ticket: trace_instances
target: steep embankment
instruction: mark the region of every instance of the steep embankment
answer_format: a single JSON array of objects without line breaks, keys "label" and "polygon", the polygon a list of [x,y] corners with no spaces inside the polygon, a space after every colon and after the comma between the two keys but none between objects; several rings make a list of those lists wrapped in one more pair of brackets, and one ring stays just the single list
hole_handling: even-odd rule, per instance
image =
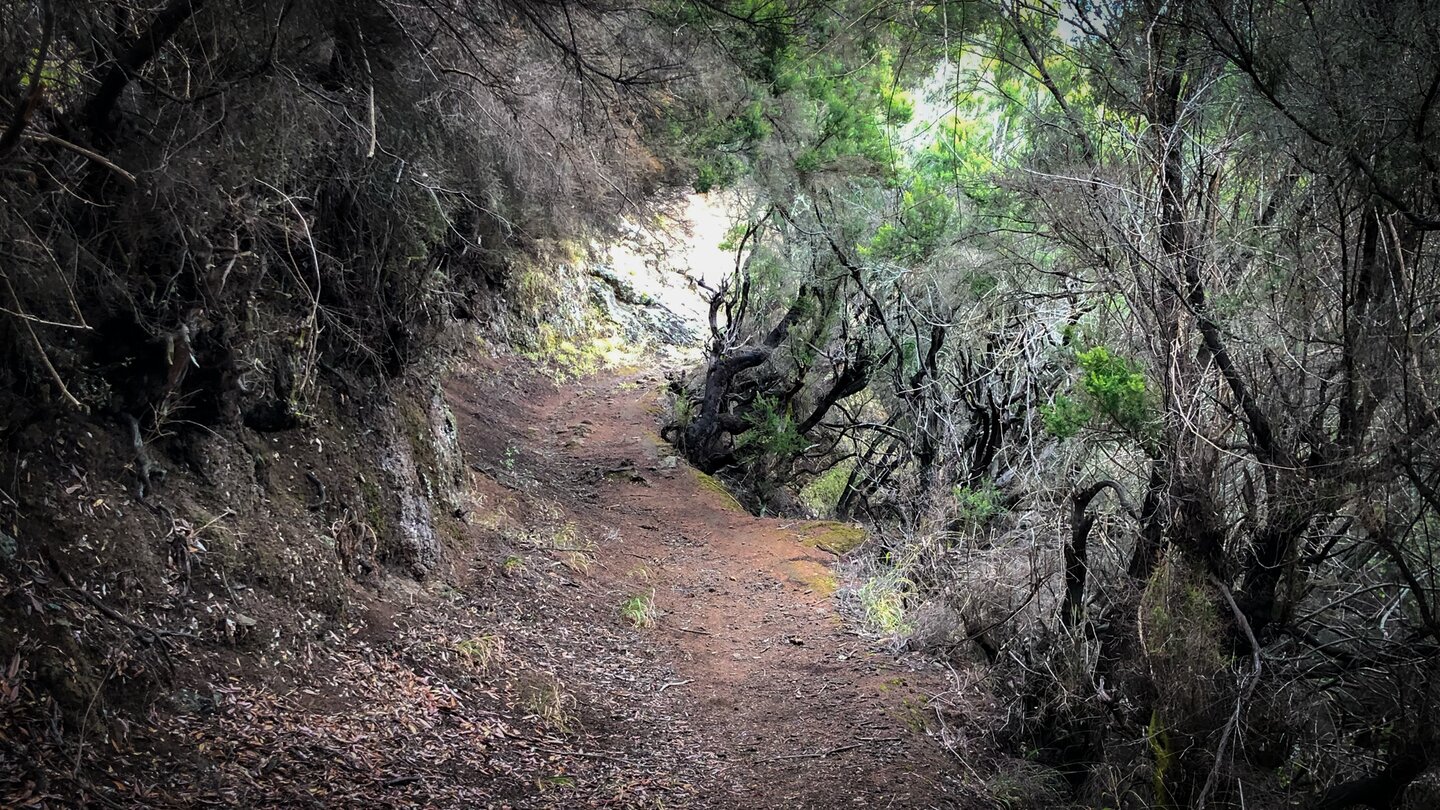
[{"label": "steep embankment", "polygon": [[419,585],[397,576],[384,580],[366,610],[336,631],[302,642],[287,662],[266,662],[264,648],[221,656],[230,676],[216,680],[182,664],[179,697],[130,727],[127,747],[86,757],[102,767],[70,770],[76,751],[34,745],[46,776],[9,796],[58,806],[88,795],[119,806],[620,806],[723,807],[948,806],[950,761],[926,733],[928,698],[946,687],[936,670],[878,653],[836,616],[831,548],[855,541],[853,529],[833,524],[754,518],[668,453],[654,433],[661,380],[643,373],[600,375],[565,388],[494,359],[476,361],[452,377],[446,389],[471,469],[463,531],[469,552],[453,581]]}]

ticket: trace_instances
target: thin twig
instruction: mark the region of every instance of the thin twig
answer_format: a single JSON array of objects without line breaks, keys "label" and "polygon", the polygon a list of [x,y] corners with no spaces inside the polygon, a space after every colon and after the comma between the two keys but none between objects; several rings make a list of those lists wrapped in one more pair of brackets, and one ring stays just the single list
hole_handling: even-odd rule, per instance
[{"label": "thin twig", "polygon": [[378,134],[376,101],[374,80],[369,59],[362,40],[361,50],[366,72],[368,85],[368,107],[369,141],[365,158],[374,159],[378,146]]},{"label": "thin twig", "polygon": [[296,203],[293,196],[271,184],[262,180],[256,181],[281,195],[299,222],[306,238],[316,277],[316,284],[313,292],[300,274],[298,268],[291,268],[311,299],[311,309],[308,319],[311,330],[307,346],[308,354],[298,388],[303,393],[309,387],[315,367],[318,348],[320,327],[318,316],[323,283],[321,266],[311,229],[307,220]]},{"label": "thin twig", "polygon": [[1247,620],[1227,586],[1212,574],[1208,579],[1215,585],[1230,608],[1238,624],[1252,648],[1252,671],[1245,679],[1241,694],[1237,698],[1234,709],[1223,731],[1216,753],[1215,760],[1196,803],[1197,810],[1203,810],[1215,786],[1232,738],[1241,718],[1243,709],[1259,679],[1262,667],[1261,648]]},{"label": "thin twig", "polygon": [[33,342],[43,364],[58,387],[63,398],[73,407],[82,412],[88,410],[71,393],[51,361],[34,329],[30,319],[23,317],[23,310],[20,299],[9,279],[8,275],[0,275],[4,280],[7,289],[11,295],[19,312],[19,318],[24,325]]},{"label": "thin twig", "polygon": [[227,517],[235,514],[232,509],[226,508],[221,514],[215,517],[198,528],[194,529],[193,534],[198,535]]},{"label": "thin twig", "polygon": [[135,175],[119,166],[99,153],[48,133],[28,131],[21,134],[23,138],[53,144],[74,152],[93,161],[110,170],[132,185],[136,185],[138,181]]},{"label": "thin twig", "polygon": [[84,324],[73,324],[62,322],[48,320],[30,315],[20,311],[14,310],[4,307],[0,307],[0,312],[24,320],[46,326],[52,326],[62,328],[81,330],[89,330],[93,328]]},{"label": "thin twig", "polygon": [[821,751],[782,755],[756,761],[757,764],[762,763],[787,760],[824,758],[846,751],[858,748],[869,742],[902,742],[902,737],[860,737],[853,743]]}]

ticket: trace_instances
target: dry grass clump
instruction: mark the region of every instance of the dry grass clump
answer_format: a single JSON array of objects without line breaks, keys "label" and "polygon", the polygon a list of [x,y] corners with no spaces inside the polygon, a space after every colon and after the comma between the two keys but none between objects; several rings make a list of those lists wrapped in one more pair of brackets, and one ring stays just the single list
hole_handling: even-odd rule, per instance
[{"label": "dry grass clump", "polygon": [[578,703],[574,695],[569,692],[559,677],[549,672],[541,672],[525,677],[520,684],[521,703],[528,715],[548,730],[561,734],[569,734],[579,729]]}]

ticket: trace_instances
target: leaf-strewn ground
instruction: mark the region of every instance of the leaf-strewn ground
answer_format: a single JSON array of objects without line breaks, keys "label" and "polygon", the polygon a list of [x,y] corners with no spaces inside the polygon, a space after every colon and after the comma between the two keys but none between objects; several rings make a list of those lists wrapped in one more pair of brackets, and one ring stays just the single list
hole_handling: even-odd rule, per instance
[{"label": "leaf-strewn ground", "polygon": [[671,454],[656,434],[660,378],[642,373],[603,375],[565,387],[492,361],[478,361],[453,376],[447,390],[472,476],[463,523],[471,555],[453,581],[418,585],[392,576],[347,633],[314,639],[296,662],[262,677],[244,650],[208,663],[230,673],[219,682],[194,681],[179,709],[152,714],[147,727],[130,729],[131,746],[83,756],[111,771],[71,767],[75,748],[30,739],[32,777],[8,797],[18,805],[334,807],[955,807],[955,762],[932,737],[931,697],[947,689],[943,674],[920,661],[886,655],[843,622],[835,607],[834,555],[856,539],[848,526],[751,517]]}]

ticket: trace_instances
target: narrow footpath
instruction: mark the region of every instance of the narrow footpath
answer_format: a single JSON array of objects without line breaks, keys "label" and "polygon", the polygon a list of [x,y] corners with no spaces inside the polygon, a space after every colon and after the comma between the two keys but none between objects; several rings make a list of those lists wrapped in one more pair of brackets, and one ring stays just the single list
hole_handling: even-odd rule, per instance
[{"label": "narrow footpath", "polygon": [[657,435],[662,382],[655,372],[614,373],[561,385],[512,359],[475,359],[453,374],[446,388],[468,468],[468,490],[461,509],[441,520],[450,540],[449,570],[422,583],[398,575],[355,586],[352,606],[317,637],[283,639],[284,650],[258,643],[213,657],[209,667],[229,672],[181,684],[173,704],[131,734],[146,743],[110,757],[122,799],[86,806],[297,808],[964,808],[956,778],[965,767],[933,739],[949,684],[945,673],[921,658],[890,655],[841,620],[832,565],[858,534],[840,523],[752,518],[719,487],[674,457]]},{"label": "narrow footpath", "polygon": [[[597,633],[608,636],[618,625],[626,644],[643,649],[644,667],[628,674],[657,685],[648,693],[632,694],[641,722],[615,716],[596,726],[604,745],[640,760],[687,762],[701,792],[676,805],[727,807],[946,807],[946,776],[958,767],[927,733],[936,718],[927,715],[931,697],[947,688],[943,676],[919,660],[897,660],[848,627],[837,612],[833,563],[861,539],[858,528],[829,522],[753,518],[716,484],[679,461],[657,436],[662,380],[654,373],[604,375],[569,386],[488,382],[484,368],[455,376],[448,390],[467,457],[491,484],[491,502],[553,499],[578,530],[561,534],[586,538],[594,551],[557,551],[590,558],[581,571],[569,571],[561,595],[593,609]],[[627,600],[653,595],[654,626],[629,629],[620,609]]]}]

